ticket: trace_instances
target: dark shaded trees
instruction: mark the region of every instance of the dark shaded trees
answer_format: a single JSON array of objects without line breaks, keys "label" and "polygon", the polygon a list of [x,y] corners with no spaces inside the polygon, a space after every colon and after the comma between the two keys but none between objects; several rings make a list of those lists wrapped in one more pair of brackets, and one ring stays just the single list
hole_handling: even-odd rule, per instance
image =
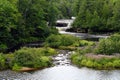
[{"label": "dark shaded trees", "polygon": [[2,1],[4,0],[0,0],[0,50],[4,51],[6,49],[12,45],[14,45],[18,42],[15,40],[15,35],[17,34],[13,34],[12,31],[17,28],[18,23],[21,16],[21,14],[20,14],[14,4],[13,6],[9,1],[6,0]]},{"label": "dark shaded trees", "polygon": [[[52,33],[58,32],[54,29],[54,31],[52,28],[48,27],[47,23],[48,21],[51,25],[49,26],[53,26],[53,23],[55,23],[56,18],[52,16],[57,15],[57,12],[54,5],[49,5],[51,4],[46,1],[48,0],[3,0],[5,1],[0,0],[0,33],[0,51],[4,52],[6,49],[10,49],[19,44],[23,44],[29,42],[39,41],[43,40],[42,41]],[[49,8],[48,10],[48,6],[50,6]],[[51,12],[54,11],[54,13]]]}]

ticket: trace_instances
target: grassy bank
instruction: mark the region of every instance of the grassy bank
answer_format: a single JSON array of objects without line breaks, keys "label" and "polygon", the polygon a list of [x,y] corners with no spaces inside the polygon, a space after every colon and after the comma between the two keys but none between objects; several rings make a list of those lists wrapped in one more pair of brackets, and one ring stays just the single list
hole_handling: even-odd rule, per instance
[{"label": "grassy bank", "polygon": [[45,42],[45,46],[59,49],[63,49],[67,50],[65,49],[70,50],[75,50],[79,47],[87,46],[91,46],[95,44],[95,43],[91,41],[81,40],[81,39],[71,35],[67,35],[63,34],[65,35],[52,35],[47,38]]},{"label": "grassy bank", "polygon": [[52,66],[52,60],[50,56],[52,56],[58,53],[57,52],[57,51],[53,49],[48,47],[46,48],[24,48],[26,47],[22,48],[21,49],[14,52],[15,53],[7,54],[2,54],[1,52],[0,57],[0,70],[6,69],[10,69],[18,71],[22,69],[23,67],[34,68],[39,69]]},{"label": "grassy bank", "polygon": [[[0,57],[0,70],[7,69],[17,70],[17,71],[25,69],[28,70],[28,68],[32,69],[36,68],[34,69],[39,69],[47,67],[52,66],[52,60],[50,56],[52,56],[58,53],[56,52],[58,51],[54,50],[56,49],[69,50],[75,50],[79,47],[87,46],[90,45],[88,46],[94,45],[94,42],[86,41],[87,40],[82,40],[73,36],[69,35],[62,35],[58,34],[60,35],[52,35],[47,38],[44,44],[45,47],[41,48],[28,48],[24,47],[14,52],[15,53],[3,54],[1,52]],[[52,48],[50,48],[51,46]],[[54,49],[52,49],[54,48],[56,48]]]},{"label": "grassy bank", "polygon": [[[116,57],[110,57],[112,58],[105,57],[105,54],[104,57],[98,58],[94,58],[93,56],[91,57],[86,56],[84,55],[85,56],[81,55],[81,56],[77,54],[73,54],[75,55],[72,55],[71,59],[73,64],[77,65],[79,67],[86,67],[95,69],[99,69],[103,70],[104,68],[104,70],[113,69],[120,69],[120,58]],[[98,56],[97,54],[96,56]]]},{"label": "grassy bank", "polygon": [[120,34],[115,34],[106,39],[100,39],[98,43],[96,45],[92,46],[88,46],[77,50],[76,53],[71,55],[71,57],[72,63],[80,67],[84,67],[82,66],[96,69],[120,69],[120,43],[119,45],[120,41]]}]

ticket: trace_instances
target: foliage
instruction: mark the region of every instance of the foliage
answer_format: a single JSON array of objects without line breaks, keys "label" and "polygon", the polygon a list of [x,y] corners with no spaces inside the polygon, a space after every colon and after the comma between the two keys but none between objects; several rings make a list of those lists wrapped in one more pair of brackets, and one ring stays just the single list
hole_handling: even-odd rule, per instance
[{"label": "foliage", "polygon": [[25,67],[40,68],[47,67],[51,65],[51,58],[48,57],[51,55],[53,55],[57,53],[54,49],[48,48],[42,49],[44,48],[23,48],[19,50],[14,53],[14,58],[12,62],[13,70],[15,68],[16,70],[16,67]]},{"label": "foliage", "polygon": [[[3,0],[5,1],[0,0],[0,8],[1,6],[0,13],[0,48],[0,52],[6,52],[8,50],[12,49],[16,46],[20,44],[23,44],[29,42],[41,41],[46,39],[50,34],[58,33],[56,29],[50,27],[54,25],[52,24],[55,23],[57,17],[56,16],[52,17],[54,16],[52,15],[57,15],[57,11],[55,5],[51,5],[47,0]],[[51,24],[49,28],[47,23],[48,21],[50,25]],[[48,9],[48,6],[50,6],[50,9]],[[53,11],[55,12],[52,12]]]},{"label": "foliage", "polygon": [[17,64],[15,63],[12,68],[12,70],[17,71],[18,71],[22,68]]},{"label": "foliage", "polygon": [[57,54],[57,51],[54,49],[47,47],[45,48],[41,48],[40,53],[44,56],[51,56]]},{"label": "foliage", "polygon": [[5,52],[6,48],[7,50],[7,45],[3,44],[0,44],[0,50],[1,52]]},{"label": "foliage", "polygon": [[2,70],[6,68],[6,65],[5,58],[1,52],[0,55],[0,70]]},{"label": "foliage", "polygon": [[55,48],[66,49],[73,50],[77,49],[74,47],[79,47],[82,46],[80,47],[85,46],[89,46],[87,45],[92,46],[95,44],[95,43],[91,41],[82,40],[74,36],[70,35],[52,35],[50,36],[46,39],[45,46],[47,46]]},{"label": "foliage", "polygon": [[67,46],[74,45],[74,43],[78,43],[79,39],[79,38],[74,37],[76,36],[66,35],[61,35],[61,41],[60,39],[61,43],[61,46]]},{"label": "foliage", "polygon": [[83,66],[96,69],[119,69],[120,67],[120,59],[118,57],[114,58],[99,58],[101,59],[88,58],[88,57],[77,54],[73,54],[71,57],[72,63],[75,64],[80,67],[84,67]]},{"label": "foliage", "polygon": [[116,53],[120,53],[120,35],[119,34],[115,34],[106,39],[101,39],[99,42],[97,47],[96,48],[95,52],[99,54],[106,54],[110,55]]},{"label": "foliage", "polygon": [[17,34],[13,34],[13,30],[17,28],[18,22],[21,16],[17,9],[15,5],[12,4],[7,0],[2,1],[4,0],[0,0],[0,8],[1,6],[0,11],[0,42],[1,50],[0,51],[4,51],[3,52],[11,46],[14,46],[17,42],[16,41],[18,40],[15,40],[15,35]]},{"label": "foliage", "polygon": [[61,42],[61,36],[59,35],[53,35],[49,36],[46,40],[46,41],[45,45],[51,47],[58,48],[60,46]]},{"label": "foliage", "polygon": [[61,46],[72,46],[70,45],[76,46],[73,44],[78,43],[79,39],[73,36],[69,35],[51,35],[51,36],[47,38],[46,43],[46,45],[52,47],[57,48]]},{"label": "foliage", "polygon": [[64,50],[68,50],[73,51],[77,49],[76,47],[72,46],[59,46],[59,49]]},{"label": "foliage", "polygon": [[120,17],[119,11],[120,5],[120,1],[118,0],[91,0],[93,1],[89,0],[76,0],[75,2],[74,9],[76,12],[76,19],[73,24],[74,29],[75,28],[78,28],[86,30],[86,32],[117,32],[115,31],[119,32],[120,30],[120,25],[119,27],[120,23],[119,19]]},{"label": "foliage", "polygon": [[76,64],[78,67],[80,63],[79,62],[81,61],[82,57],[78,55],[80,54],[76,53],[71,55],[71,59],[72,63]]},{"label": "foliage", "polygon": [[84,40],[80,40],[79,45],[80,46],[89,46],[87,45],[91,46],[95,45],[95,43],[91,41]]}]

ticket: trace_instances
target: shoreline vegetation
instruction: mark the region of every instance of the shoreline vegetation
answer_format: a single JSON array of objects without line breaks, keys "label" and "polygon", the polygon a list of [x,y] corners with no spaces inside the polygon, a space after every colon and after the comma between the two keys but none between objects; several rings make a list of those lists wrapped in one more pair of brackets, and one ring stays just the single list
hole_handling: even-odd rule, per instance
[{"label": "shoreline vegetation", "polygon": [[1,66],[0,70],[9,69],[11,69],[17,71],[24,71],[35,70],[42,69],[48,67],[53,66],[52,61],[51,55],[52,56],[53,56],[59,53],[57,51],[56,49],[71,50],[75,50],[78,48],[76,47],[90,45],[94,45],[94,42],[91,41],[81,40],[80,39],[70,35],[62,35],[58,34],[60,35],[52,35],[47,38],[44,44],[44,47],[38,48],[32,48],[22,47],[21,49],[17,50],[16,51],[12,53],[6,54],[1,53],[0,56],[0,66]]},{"label": "shoreline vegetation", "polygon": [[[71,59],[73,63],[79,66],[85,66],[94,68],[99,69],[120,68],[120,58],[107,58],[107,57],[96,60],[96,59],[87,56],[85,55],[91,53],[95,55],[93,56],[99,55],[103,55],[108,56],[113,55],[120,54],[120,34],[115,34],[105,39],[100,39],[97,43],[95,42],[84,40],[79,39],[74,36],[66,35],[60,35],[55,27],[56,23],[56,20],[61,19],[69,19],[73,16],[77,17],[76,18],[72,24],[71,32],[75,30],[75,32],[94,33],[120,33],[120,0],[91,0],[93,1],[87,0],[0,0],[0,70],[8,69],[19,70],[23,67],[23,68],[27,67],[34,68],[43,68],[47,67],[52,66],[52,59],[49,57],[59,53],[54,49],[64,49],[73,50],[77,52],[71,56]],[[23,44],[25,44],[33,42],[38,42],[41,41],[45,41],[44,46],[45,47],[39,48],[26,48],[24,47],[18,50],[17,46]],[[16,51],[12,53],[11,49],[16,49]],[[4,54],[8,52],[11,51],[11,53],[7,54]]]},{"label": "shoreline vegetation", "polygon": [[56,50],[52,48],[47,47],[41,48],[30,48],[24,47],[18,50],[13,53],[9,54],[11,53],[7,54],[0,54],[0,67],[1,65],[0,70],[9,69],[11,69],[17,71],[29,71],[41,69],[52,66],[52,58],[49,56],[52,56],[58,54]]},{"label": "shoreline vegetation", "polygon": [[116,69],[120,69],[120,34],[116,34],[112,35],[109,37],[105,39],[100,39],[98,43],[94,46],[90,46],[83,49],[78,49],[75,54],[72,54],[71,57],[72,63],[78,66],[79,67],[86,67],[90,68],[103,70]]},{"label": "shoreline vegetation", "polygon": [[[24,47],[10,54],[0,54],[0,66],[1,66],[0,70],[9,69],[11,69],[17,71],[29,71],[41,69],[48,67],[49,67],[53,66],[52,61],[51,55],[52,56],[58,54],[57,49],[70,50],[75,51],[75,53],[71,55],[71,58],[70,58],[73,64],[77,65],[79,67],[86,67],[90,68],[103,70],[116,69],[120,69],[120,57],[119,50],[120,43],[119,45],[120,36],[119,34],[115,34],[111,36],[108,38],[104,39],[100,39],[99,42],[96,43],[91,41],[83,40],[80,39],[76,37],[69,35],[62,35],[58,34],[60,35],[52,35],[47,38],[44,44],[44,47],[38,48],[30,48]],[[112,48],[112,52],[111,50]]]}]

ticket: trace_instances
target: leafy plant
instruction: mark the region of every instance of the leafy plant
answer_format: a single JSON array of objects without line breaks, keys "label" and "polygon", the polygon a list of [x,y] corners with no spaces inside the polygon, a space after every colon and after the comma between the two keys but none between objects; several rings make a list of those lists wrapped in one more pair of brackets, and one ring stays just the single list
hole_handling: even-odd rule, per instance
[{"label": "leafy plant", "polygon": [[14,60],[13,58],[12,64],[13,70],[15,67],[15,70],[17,66],[19,69],[19,65],[21,67],[25,67],[40,68],[47,67],[51,65],[52,63],[51,62],[51,58],[49,58],[49,56],[57,54],[57,53],[54,49],[48,48],[23,48],[17,51],[15,51],[14,56]]},{"label": "leafy plant", "polygon": [[95,50],[96,53],[99,54],[106,54],[110,55],[116,53],[120,53],[120,35],[119,34],[115,34],[106,39],[101,39],[98,44],[98,45]]},{"label": "leafy plant", "polygon": [[6,63],[5,58],[1,52],[0,55],[0,70],[7,68],[6,67]]}]

